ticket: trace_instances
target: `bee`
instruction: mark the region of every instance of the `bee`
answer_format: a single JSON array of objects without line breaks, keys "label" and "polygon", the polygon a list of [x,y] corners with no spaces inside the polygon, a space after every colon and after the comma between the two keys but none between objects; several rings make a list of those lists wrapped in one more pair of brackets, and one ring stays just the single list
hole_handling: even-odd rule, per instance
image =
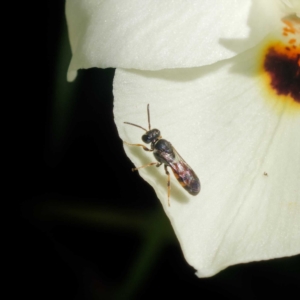
[{"label": "bee", "polygon": [[148,125],[148,130],[138,125],[127,122],[123,123],[134,126],[140,128],[146,132],[142,137],[142,141],[147,144],[150,144],[150,149],[142,144],[131,144],[124,141],[124,143],[130,146],[137,146],[141,147],[146,151],[152,152],[157,162],[152,162],[142,166],[132,169],[132,171],[136,171],[143,168],[155,165],[157,167],[164,165],[165,172],[168,177],[167,185],[168,205],[170,207],[170,174],[167,168],[170,167],[175,177],[181,185],[186,191],[192,195],[197,195],[200,191],[200,181],[196,174],[192,169],[179,154],[169,141],[162,139],[161,135],[160,130],[156,129],[151,129],[150,120],[149,104],[147,105]]}]

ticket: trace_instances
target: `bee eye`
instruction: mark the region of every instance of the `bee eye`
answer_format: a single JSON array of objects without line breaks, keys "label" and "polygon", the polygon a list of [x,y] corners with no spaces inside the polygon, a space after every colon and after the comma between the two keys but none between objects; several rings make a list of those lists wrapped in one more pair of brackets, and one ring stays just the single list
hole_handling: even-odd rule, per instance
[{"label": "bee eye", "polygon": [[151,138],[148,134],[144,134],[142,137],[143,142],[147,144],[151,143]]}]

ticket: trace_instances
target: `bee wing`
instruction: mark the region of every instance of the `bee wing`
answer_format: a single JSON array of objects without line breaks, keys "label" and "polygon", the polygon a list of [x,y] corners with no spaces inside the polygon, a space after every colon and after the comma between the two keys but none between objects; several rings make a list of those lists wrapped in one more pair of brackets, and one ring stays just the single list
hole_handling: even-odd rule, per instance
[{"label": "bee wing", "polygon": [[172,161],[168,161],[168,163],[171,168],[173,172],[175,177],[185,190],[186,190],[192,195],[197,195],[200,191],[200,181],[196,174],[193,170],[185,161],[179,154],[173,146],[173,151],[175,155],[175,157]]}]

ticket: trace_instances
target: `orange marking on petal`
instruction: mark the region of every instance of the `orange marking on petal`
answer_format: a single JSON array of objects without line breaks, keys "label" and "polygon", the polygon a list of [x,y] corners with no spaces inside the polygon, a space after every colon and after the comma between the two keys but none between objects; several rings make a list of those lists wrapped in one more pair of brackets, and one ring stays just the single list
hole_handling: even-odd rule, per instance
[{"label": "orange marking on petal", "polygon": [[289,34],[293,34],[294,35],[300,33],[300,22],[298,17],[294,16],[291,16],[285,19],[282,19],[282,22],[287,26],[283,28],[283,35],[286,36]]}]

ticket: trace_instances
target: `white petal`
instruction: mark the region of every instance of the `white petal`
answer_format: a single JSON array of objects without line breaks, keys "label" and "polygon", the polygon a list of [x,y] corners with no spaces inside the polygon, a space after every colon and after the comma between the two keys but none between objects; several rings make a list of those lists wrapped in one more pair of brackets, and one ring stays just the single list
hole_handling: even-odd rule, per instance
[{"label": "white petal", "polygon": [[[294,107],[294,113],[288,113],[284,104],[273,103],[263,98],[260,75],[256,74],[257,52],[248,51],[224,62],[220,62],[210,66],[191,69],[155,71],[135,71],[117,70],[114,82],[114,111],[116,124],[121,138],[130,143],[141,143],[140,136],[144,133],[141,129],[122,123],[126,121],[148,128],[146,106],[150,102],[151,127],[160,129],[163,137],[171,142],[180,154],[199,176],[202,185],[201,192],[195,197],[189,195],[179,184],[171,173],[171,206],[167,207],[167,179],[162,168],[149,167],[140,170],[140,175],[153,186],[172,224],[181,245],[187,262],[195,268],[199,277],[211,276],[231,265],[239,263],[294,255],[300,252],[300,141],[299,137],[300,119],[300,105]],[[124,149],[137,167],[155,161],[151,152],[145,152],[142,148],[124,145]]]},{"label": "white petal", "polygon": [[209,64],[232,57],[237,54],[256,45],[269,31],[274,29],[274,24],[280,20],[280,11],[276,1],[264,0],[245,0],[241,1],[229,0],[225,1],[217,0],[193,0],[187,1],[175,0],[170,1],[138,0],[107,1],[103,0],[67,0],[66,9],[70,40],[73,56],[69,67],[68,80],[73,80],[76,76],[77,69],[82,68],[99,67],[103,68],[112,67],[119,67],[132,69],[157,70],[167,68],[176,68],[200,66]]},{"label": "white petal", "polygon": [[298,0],[281,0],[283,5],[281,5],[281,10],[285,12],[285,14],[296,14],[299,18],[300,16],[300,1]]}]

